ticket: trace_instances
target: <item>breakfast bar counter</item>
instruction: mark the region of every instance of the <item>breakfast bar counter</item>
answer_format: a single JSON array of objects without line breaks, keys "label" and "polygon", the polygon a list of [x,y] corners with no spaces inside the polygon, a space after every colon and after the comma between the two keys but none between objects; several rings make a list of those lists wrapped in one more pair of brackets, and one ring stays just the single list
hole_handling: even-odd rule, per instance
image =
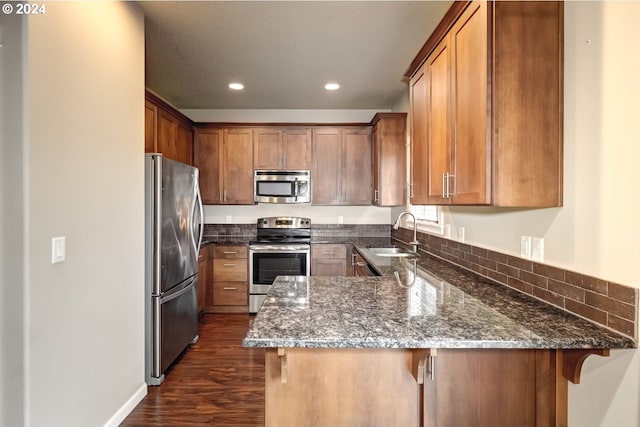
[{"label": "breakfast bar counter", "polygon": [[521,425],[567,425],[567,381],[579,382],[581,363],[591,354],[607,356],[610,349],[632,348],[636,344],[630,339],[503,286],[470,274],[434,257],[379,258],[362,248],[358,249],[383,275],[379,277],[318,277],[282,276],[277,279],[242,343],[247,347],[266,347],[266,425],[416,425],[496,426]]}]

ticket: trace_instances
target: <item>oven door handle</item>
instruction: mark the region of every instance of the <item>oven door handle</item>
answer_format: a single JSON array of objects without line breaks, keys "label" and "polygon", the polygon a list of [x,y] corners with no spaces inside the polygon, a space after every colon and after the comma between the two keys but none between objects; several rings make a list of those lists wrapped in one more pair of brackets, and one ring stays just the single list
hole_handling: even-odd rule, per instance
[{"label": "oven door handle", "polygon": [[260,245],[259,247],[255,247],[251,246],[249,248],[252,253],[305,253],[310,251],[310,246],[280,246]]}]

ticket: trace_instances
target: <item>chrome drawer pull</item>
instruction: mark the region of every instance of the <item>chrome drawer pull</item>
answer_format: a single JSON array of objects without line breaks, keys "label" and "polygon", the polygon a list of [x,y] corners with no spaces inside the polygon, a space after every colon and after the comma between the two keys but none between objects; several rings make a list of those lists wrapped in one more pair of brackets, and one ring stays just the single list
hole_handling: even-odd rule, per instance
[{"label": "chrome drawer pull", "polygon": [[237,265],[235,264],[226,263],[222,265],[226,266],[224,267],[234,267]]},{"label": "chrome drawer pull", "polygon": [[225,287],[222,289],[227,290],[235,290],[238,288],[232,287]]}]

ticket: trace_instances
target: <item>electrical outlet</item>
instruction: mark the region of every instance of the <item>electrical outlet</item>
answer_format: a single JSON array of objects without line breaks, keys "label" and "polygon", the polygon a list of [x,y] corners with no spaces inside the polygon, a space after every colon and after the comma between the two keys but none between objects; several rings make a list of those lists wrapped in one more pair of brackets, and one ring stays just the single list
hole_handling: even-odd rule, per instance
[{"label": "electrical outlet", "polygon": [[532,251],[532,237],[530,236],[521,236],[521,257],[527,259],[531,259]]},{"label": "electrical outlet", "polygon": [[459,227],[458,230],[458,238],[459,242],[465,243],[465,227]]},{"label": "electrical outlet", "polygon": [[531,247],[531,259],[535,261],[542,262],[544,261],[544,238],[539,238],[533,237]]},{"label": "electrical outlet", "polygon": [[340,224],[343,224],[344,220],[343,216],[338,216],[338,222],[336,223]]},{"label": "electrical outlet", "polygon": [[444,230],[446,239],[447,238],[451,238],[451,224],[446,224]]},{"label": "electrical outlet", "polygon": [[225,218],[225,223],[228,224],[232,223],[232,216],[230,215],[226,215]]}]

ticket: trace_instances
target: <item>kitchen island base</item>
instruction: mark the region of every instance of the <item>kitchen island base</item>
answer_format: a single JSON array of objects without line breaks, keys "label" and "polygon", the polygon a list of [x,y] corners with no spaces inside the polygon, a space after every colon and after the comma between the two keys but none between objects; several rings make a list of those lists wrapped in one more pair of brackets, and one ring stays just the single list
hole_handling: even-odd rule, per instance
[{"label": "kitchen island base", "polygon": [[312,426],[396,426],[400,427],[421,426],[491,427],[534,426],[567,426],[567,372],[575,383],[579,378],[580,367],[586,356],[593,353],[607,355],[605,350],[496,349],[445,349],[285,348],[268,348],[266,352],[266,375],[265,426],[297,425]]}]

